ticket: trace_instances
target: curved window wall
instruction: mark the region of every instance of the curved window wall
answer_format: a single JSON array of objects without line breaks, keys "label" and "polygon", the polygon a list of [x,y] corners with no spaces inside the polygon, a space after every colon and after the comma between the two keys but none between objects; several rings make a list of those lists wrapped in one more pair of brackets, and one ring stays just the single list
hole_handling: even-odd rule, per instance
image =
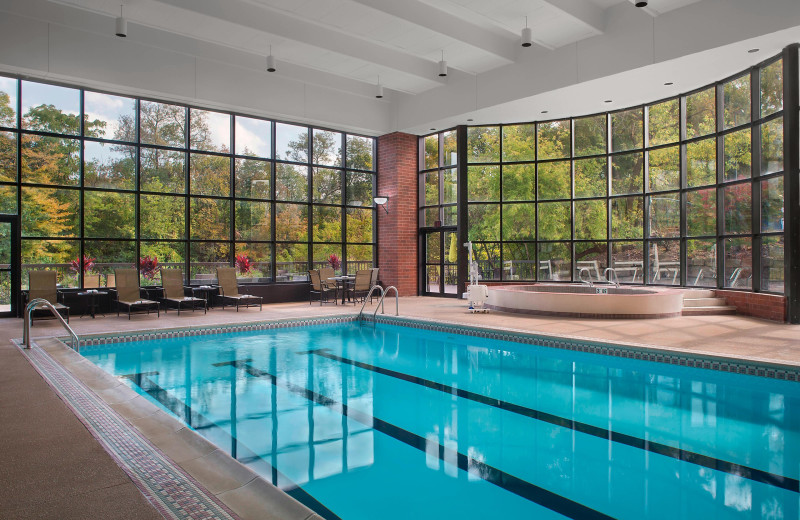
[{"label": "curved window wall", "polygon": [[[621,283],[745,289],[779,293],[784,292],[783,71],[780,56],[726,80],[685,95],[619,111],[554,121],[460,128],[466,133],[466,191],[467,237],[473,243],[483,279],[506,281],[573,281],[602,278],[606,267],[613,267]],[[434,191],[428,199],[427,180],[420,225],[428,225],[426,213],[437,211]],[[421,137],[426,149],[443,135]],[[432,180],[442,174],[442,168],[423,173]],[[420,170],[438,165],[422,163]]]},{"label": "curved window wall", "polygon": [[308,268],[327,265],[331,254],[343,259],[342,268],[351,271],[372,265],[374,253],[373,202],[375,139],[246,116],[10,78],[0,76],[0,212],[21,215],[23,286],[27,285],[26,270],[41,267],[56,268],[62,287],[81,287],[82,274],[112,275],[114,268],[140,266],[143,286],[160,283],[157,266],[182,267],[192,283],[208,283],[218,266],[237,266],[241,282],[306,281]]}]

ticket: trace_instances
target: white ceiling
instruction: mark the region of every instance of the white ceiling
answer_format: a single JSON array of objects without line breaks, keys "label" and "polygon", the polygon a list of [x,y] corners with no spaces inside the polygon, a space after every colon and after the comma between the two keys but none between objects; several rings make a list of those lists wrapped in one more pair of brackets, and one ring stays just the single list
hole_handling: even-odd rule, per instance
[{"label": "white ceiling", "polygon": [[[712,81],[764,59],[767,54],[741,56],[739,45],[758,45],[775,50],[797,38],[800,21],[800,0],[651,0],[643,10],[627,0],[0,0],[0,70],[94,87],[324,125],[375,134],[398,130],[420,133],[473,119],[484,122],[544,119],[540,113],[571,115],[608,109],[598,100],[616,92],[614,106],[640,103],[642,91],[652,98],[689,90],[692,76]],[[129,24],[127,40],[113,37],[114,18],[120,14],[120,1]],[[534,46],[522,49],[519,36],[527,21],[533,32]],[[271,75],[263,70],[271,46],[279,70]],[[447,78],[437,76],[437,65],[443,54],[450,68]],[[387,95],[381,100],[374,99],[374,87],[379,77]],[[666,75],[675,89],[655,89]],[[41,40],[25,49],[18,42],[26,38]],[[653,88],[630,88],[653,80]]]},{"label": "white ceiling", "polygon": [[[268,55],[270,45],[277,60],[367,83],[376,83],[379,75],[384,88],[415,95],[440,86],[445,82],[434,73],[443,53],[452,73],[481,74],[516,61],[524,50],[519,46],[520,34],[527,18],[537,44],[551,51],[602,33],[605,25],[604,10],[626,0],[250,0],[52,0],[56,3],[112,17],[118,16],[121,2],[132,32],[141,25],[256,54]],[[699,0],[651,0],[652,14],[661,13]]]}]

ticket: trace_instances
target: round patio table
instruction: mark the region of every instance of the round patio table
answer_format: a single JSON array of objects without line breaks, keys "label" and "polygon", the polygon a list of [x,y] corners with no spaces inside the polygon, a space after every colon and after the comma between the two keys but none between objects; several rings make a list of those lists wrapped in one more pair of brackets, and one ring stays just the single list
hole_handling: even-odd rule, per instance
[{"label": "round patio table", "polygon": [[342,297],[342,304],[345,305],[345,292],[346,294],[345,288],[346,282],[355,280],[355,276],[345,275],[337,276],[327,278],[328,281],[332,281],[336,282],[337,290],[341,289]]}]

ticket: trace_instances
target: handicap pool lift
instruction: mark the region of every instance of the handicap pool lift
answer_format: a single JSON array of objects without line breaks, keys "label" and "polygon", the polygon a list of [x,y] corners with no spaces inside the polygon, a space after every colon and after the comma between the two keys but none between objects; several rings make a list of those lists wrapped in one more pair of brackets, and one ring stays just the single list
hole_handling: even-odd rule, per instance
[{"label": "handicap pool lift", "polygon": [[488,299],[488,286],[484,285],[479,285],[478,281],[481,277],[478,264],[473,258],[473,253],[472,242],[468,242],[463,245],[468,248],[468,260],[470,268],[470,283],[462,297],[469,301],[469,313],[488,313],[489,309],[485,305]]}]

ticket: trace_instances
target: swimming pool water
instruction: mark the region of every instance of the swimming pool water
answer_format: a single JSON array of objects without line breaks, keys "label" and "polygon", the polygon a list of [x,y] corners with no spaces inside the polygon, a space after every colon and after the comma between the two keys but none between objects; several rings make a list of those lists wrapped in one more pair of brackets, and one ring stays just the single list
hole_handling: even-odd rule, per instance
[{"label": "swimming pool water", "polygon": [[628,518],[797,519],[800,515],[800,385],[796,383],[554,349],[390,325],[349,323],[176,338],[86,347],[80,353],[187,423],[196,431],[328,519]]}]

